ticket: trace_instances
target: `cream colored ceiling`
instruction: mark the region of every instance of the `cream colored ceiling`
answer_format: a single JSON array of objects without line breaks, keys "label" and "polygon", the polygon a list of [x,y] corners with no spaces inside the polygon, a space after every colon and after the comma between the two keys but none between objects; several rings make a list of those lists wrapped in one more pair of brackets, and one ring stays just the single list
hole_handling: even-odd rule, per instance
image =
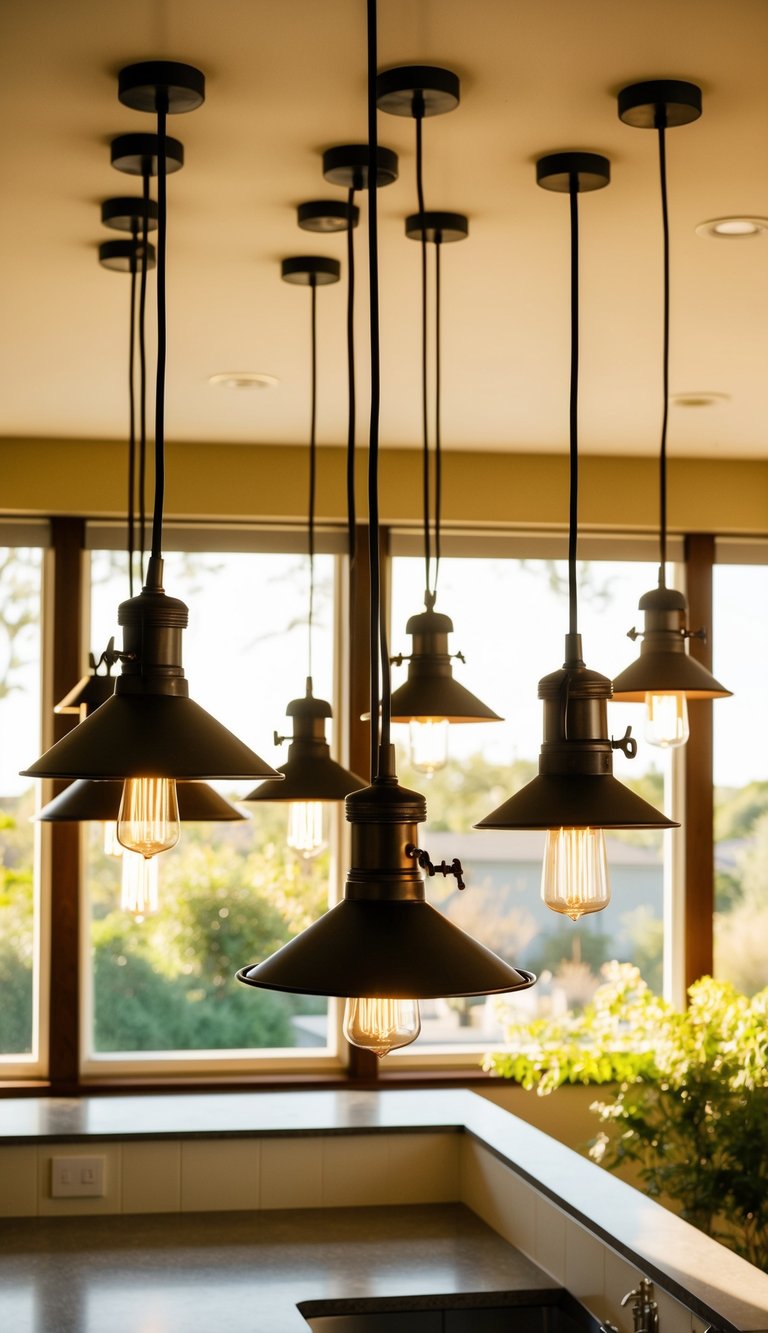
[{"label": "cream colored ceiling", "polygon": [[[471,239],[445,251],[445,443],[452,448],[562,451],[567,438],[567,200],[536,189],[533,162],[541,152],[577,148],[608,153],[614,166],[612,187],[583,200],[583,303],[582,442],[587,452],[653,453],[659,439],[660,231],[655,138],[618,122],[614,94],[625,82],[654,77],[692,78],[704,88],[704,118],[668,135],[673,279],[671,390],[728,394],[716,408],[671,410],[671,450],[679,455],[756,456],[768,454],[768,238],[720,242],[695,235],[697,222],[729,213],[768,214],[768,3],[764,0],[380,0],[380,63],[444,63],[462,75],[462,106],[425,126],[427,206],[469,213]],[[187,166],[170,181],[168,435],[179,440],[304,443],[308,424],[308,292],[281,283],[278,260],[293,253],[344,254],[343,237],[316,238],[296,228],[295,205],[304,199],[341,196],[320,177],[321,150],[365,137],[365,5],[356,0],[5,0],[0,13],[3,65],[2,351],[1,435],[121,439],[126,432],[125,373],[128,277],[99,269],[99,200],[134,188],[109,167],[108,141],[116,132],[150,130],[152,121],[117,104],[115,75],[121,64],[144,58],[175,58],[197,64],[208,74],[207,104],[170,125],[186,146]],[[403,237],[402,218],[415,209],[413,122],[381,115],[380,140],[401,153],[401,180],[380,196],[384,439],[388,446],[411,446],[418,438],[418,247]],[[320,439],[339,443],[345,436],[344,287],[320,291]],[[276,374],[280,387],[259,393],[213,389],[208,375],[232,369]],[[365,302],[360,300],[361,437],[365,428]],[[361,227],[357,247],[362,269],[365,237]]]}]

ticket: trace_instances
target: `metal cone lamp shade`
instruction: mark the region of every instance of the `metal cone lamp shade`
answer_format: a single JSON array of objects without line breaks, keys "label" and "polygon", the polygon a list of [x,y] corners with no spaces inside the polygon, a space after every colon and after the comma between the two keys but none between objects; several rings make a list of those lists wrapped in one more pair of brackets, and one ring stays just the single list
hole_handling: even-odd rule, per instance
[{"label": "metal cone lamp shade", "polygon": [[447,641],[447,635],[453,631],[453,623],[447,615],[429,609],[411,617],[406,624],[406,633],[413,636],[413,650],[410,656],[407,681],[392,693],[392,721],[399,723],[432,719],[445,719],[451,723],[497,722],[503,719],[454,678]]},{"label": "metal cone lamp shade", "polygon": [[190,698],[181,660],[182,632],[188,621],[188,608],[179,600],[168,597],[160,587],[145,587],[139,595],[120,604],[117,617],[124,630],[121,673],[115,680],[114,695],[23,772],[26,777],[120,779],[149,777],[185,780],[221,778],[237,779],[278,777],[274,769]]},{"label": "metal cone lamp shade", "polygon": [[[77,780],[43,807],[34,818],[43,822],[117,822],[124,786],[118,781]],[[180,782],[178,786],[179,819],[183,822],[243,821],[249,817],[204,782]]]},{"label": "metal cone lamp shade", "polygon": [[277,801],[342,801],[352,792],[366,785],[366,781],[332,759],[325,735],[325,720],[332,717],[332,709],[327,701],[314,698],[308,683],[308,692],[304,697],[290,701],[285,714],[293,719],[294,729],[292,738],[278,737],[279,740],[291,739],[287,762],[276,771],[284,777],[283,781],[267,780],[244,798],[246,802]]},{"label": "metal cone lamp shade", "polygon": [[690,699],[710,699],[728,697],[732,694],[702,664],[688,654],[688,641],[691,635],[687,628],[687,603],[683,593],[661,585],[646,593],[640,598],[639,609],[645,614],[643,631],[630,630],[630,637],[642,637],[639,658],[613,680],[613,699],[626,702],[645,702],[648,695],[670,695],[681,694]]},{"label": "metal cone lamp shade", "polygon": [[327,844],[325,829],[324,807],[326,802],[339,802],[352,792],[366,785],[365,781],[332,759],[325,735],[325,721],[333,716],[330,703],[313,697],[311,679],[307,679],[306,695],[289,703],[285,713],[293,720],[293,734],[291,738],[275,735],[276,743],[290,738],[287,763],[278,769],[284,781],[266,781],[244,799],[249,802],[290,802],[288,845],[306,859],[319,853]]}]

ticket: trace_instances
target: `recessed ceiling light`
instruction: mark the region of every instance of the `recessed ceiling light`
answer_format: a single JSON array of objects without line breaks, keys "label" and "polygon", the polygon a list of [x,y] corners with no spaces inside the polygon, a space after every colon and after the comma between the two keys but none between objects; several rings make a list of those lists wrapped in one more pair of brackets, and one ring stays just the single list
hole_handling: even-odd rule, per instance
[{"label": "recessed ceiling light", "polygon": [[768,230],[768,218],[756,216],[735,216],[711,219],[698,224],[696,228],[697,234],[722,239],[744,239],[758,236]]},{"label": "recessed ceiling light", "polygon": [[211,375],[208,382],[213,385],[229,389],[269,389],[277,386],[279,382],[278,377],[268,374],[244,371],[240,372],[232,371]]},{"label": "recessed ceiling light", "polygon": [[674,405],[684,407],[697,408],[714,406],[730,400],[730,395],[723,393],[704,391],[691,391],[671,395],[671,401]]}]

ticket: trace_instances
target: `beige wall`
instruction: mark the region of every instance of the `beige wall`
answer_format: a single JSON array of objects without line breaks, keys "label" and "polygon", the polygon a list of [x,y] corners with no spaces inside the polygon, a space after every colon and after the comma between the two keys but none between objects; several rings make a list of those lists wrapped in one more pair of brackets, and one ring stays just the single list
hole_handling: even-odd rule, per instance
[{"label": "beige wall", "polygon": [[[223,519],[304,519],[306,451],[292,447],[171,443],[167,453],[167,512],[169,517]],[[125,511],[126,446],[115,442],[0,439],[1,511],[16,514],[81,514],[117,518]],[[567,460],[562,456],[451,452],[445,458],[443,511],[446,522],[510,524],[538,527],[563,526],[567,517]],[[671,530],[763,535],[768,533],[768,461],[672,459],[669,471],[669,522]],[[654,530],[658,519],[656,460],[648,458],[585,457],[582,464],[580,519],[583,525],[604,529]],[[381,514],[384,522],[417,522],[420,517],[420,457],[416,451],[383,449],[381,465]],[[343,521],[345,501],[345,458],[343,449],[328,446],[319,454],[317,508],[318,518]],[[365,512],[365,450],[359,449],[358,494],[361,515]]]}]

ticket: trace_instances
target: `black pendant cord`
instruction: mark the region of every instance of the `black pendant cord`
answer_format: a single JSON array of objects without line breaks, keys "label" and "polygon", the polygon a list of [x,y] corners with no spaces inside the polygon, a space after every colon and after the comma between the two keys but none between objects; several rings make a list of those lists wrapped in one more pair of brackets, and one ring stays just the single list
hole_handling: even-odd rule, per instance
[{"label": "black pendant cord", "polygon": [[[367,0],[367,72],[369,169],[368,173],[369,241],[370,372],[371,386],[368,481],[370,592],[371,778],[392,776],[389,772],[391,689],[385,614],[381,594],[379,534],[378,467],[380,402],[381,391],[380,362],[377,181],[370,164],[378,162],[376,83],[378,69],[377,40],[377,0]],[[381,676],[381,712],[379,725],[379,680]]]},{"label": "black pendant cord", "polygon": [[311,293],[311,392],[309,458],[308,533],[309,581],[308,628],[308,677],[311,682],[313,671],[312,646],[313,634],[314,600],[315,516],[316,472],[317,362],[317,325],[316,316],[317,288],[315,278],[313,274],[310,281]]},{"label": "black pendant cord", "polygon": [[138,247],[137,228],[133,229],[134,250],[131,265],[130,313],[128,371],[129,419],[128,465],[127,541],[129,597],[134,597],[135,513],[136,461],[135,363],[137,272],[136,260]]},{"label": "black pendant cord", "polygon": [[148,573],[148,580],[154,587],[162,584],[162,533],[165,479],[164,436],[166,348],[167,337],[166,292],[166,231],[167,227],[166,150],[167,91],[158,89],[157,99],[158,175],[157,281],[157,365],[155,411],[155,484],[151,555],[151,561],[154,566],[152,574]]},{"label": "black pendant cord", "polygon": [[355,185],[348,190],[347,257],[347,321],[346,325],[347,345],[348,392],[347,469],[347,497],[348,553],[351,569],[356,561],[356,513],[355,480],[356,407],[355,347],[354,328],[355,278],[353,213],[354,209]]},{"label": "black pendant cord", "polygon": [[148,207],[150,196],[150,170],[148,164],[143,171],[143,209],[142,243],[138,329],[139,367],[139,436],[138,491],[139,522],[138,527],[140,558],[140,582],[144,580],[144,556],[146,548],[146,503],[147,391],[146,322],[146,306],[148,259]]},{"label": "black pendant cord", "polygon": [[659,587],[665,587],[667,551],[667,444],[669,384],[670,275],[670,246],[666,162],[666,114],[664,108],[657,108],[657,120],[663,237],[663,372],[662,381],[663,403],[660,457],[660,554]]},{"label": "black pendant cord", "polygon": [[571,260],[571,352],[569,418],[569,445],[570,475],[568,572],[569,594],[569,633],[572,637],[578,634],[577,546],[578,526],[578,494],[579,472],[578,445],[578,388],[579,366],[579,274],[578,177],[572,173],[569,184]]},{"label": "black pendant cord", "polygon": [[[428,280],[428,252],[426,230],[422,229],[420,244],[421,256],[421,366],[423,527],[425,571],[425,606],[430,607],[433,602],[431,583],[430,481],[428,400],[428,324],[427,286]],[[423,180],[423,132],[424,102],[422,93],[416,92],[413,99],[413,111],[416,133],[416,174],[417,204],[419,215],[423,218],[425,207]]]},{"label": "black pendant cord", "polygon": [[441,457],[441,240],[439,232],[435,238],[435,405],[434,429],[435,449],[435,520],[434,539],[435,561],[433,592],[435,599],[437,592],[441,551],[442,464]]}]

